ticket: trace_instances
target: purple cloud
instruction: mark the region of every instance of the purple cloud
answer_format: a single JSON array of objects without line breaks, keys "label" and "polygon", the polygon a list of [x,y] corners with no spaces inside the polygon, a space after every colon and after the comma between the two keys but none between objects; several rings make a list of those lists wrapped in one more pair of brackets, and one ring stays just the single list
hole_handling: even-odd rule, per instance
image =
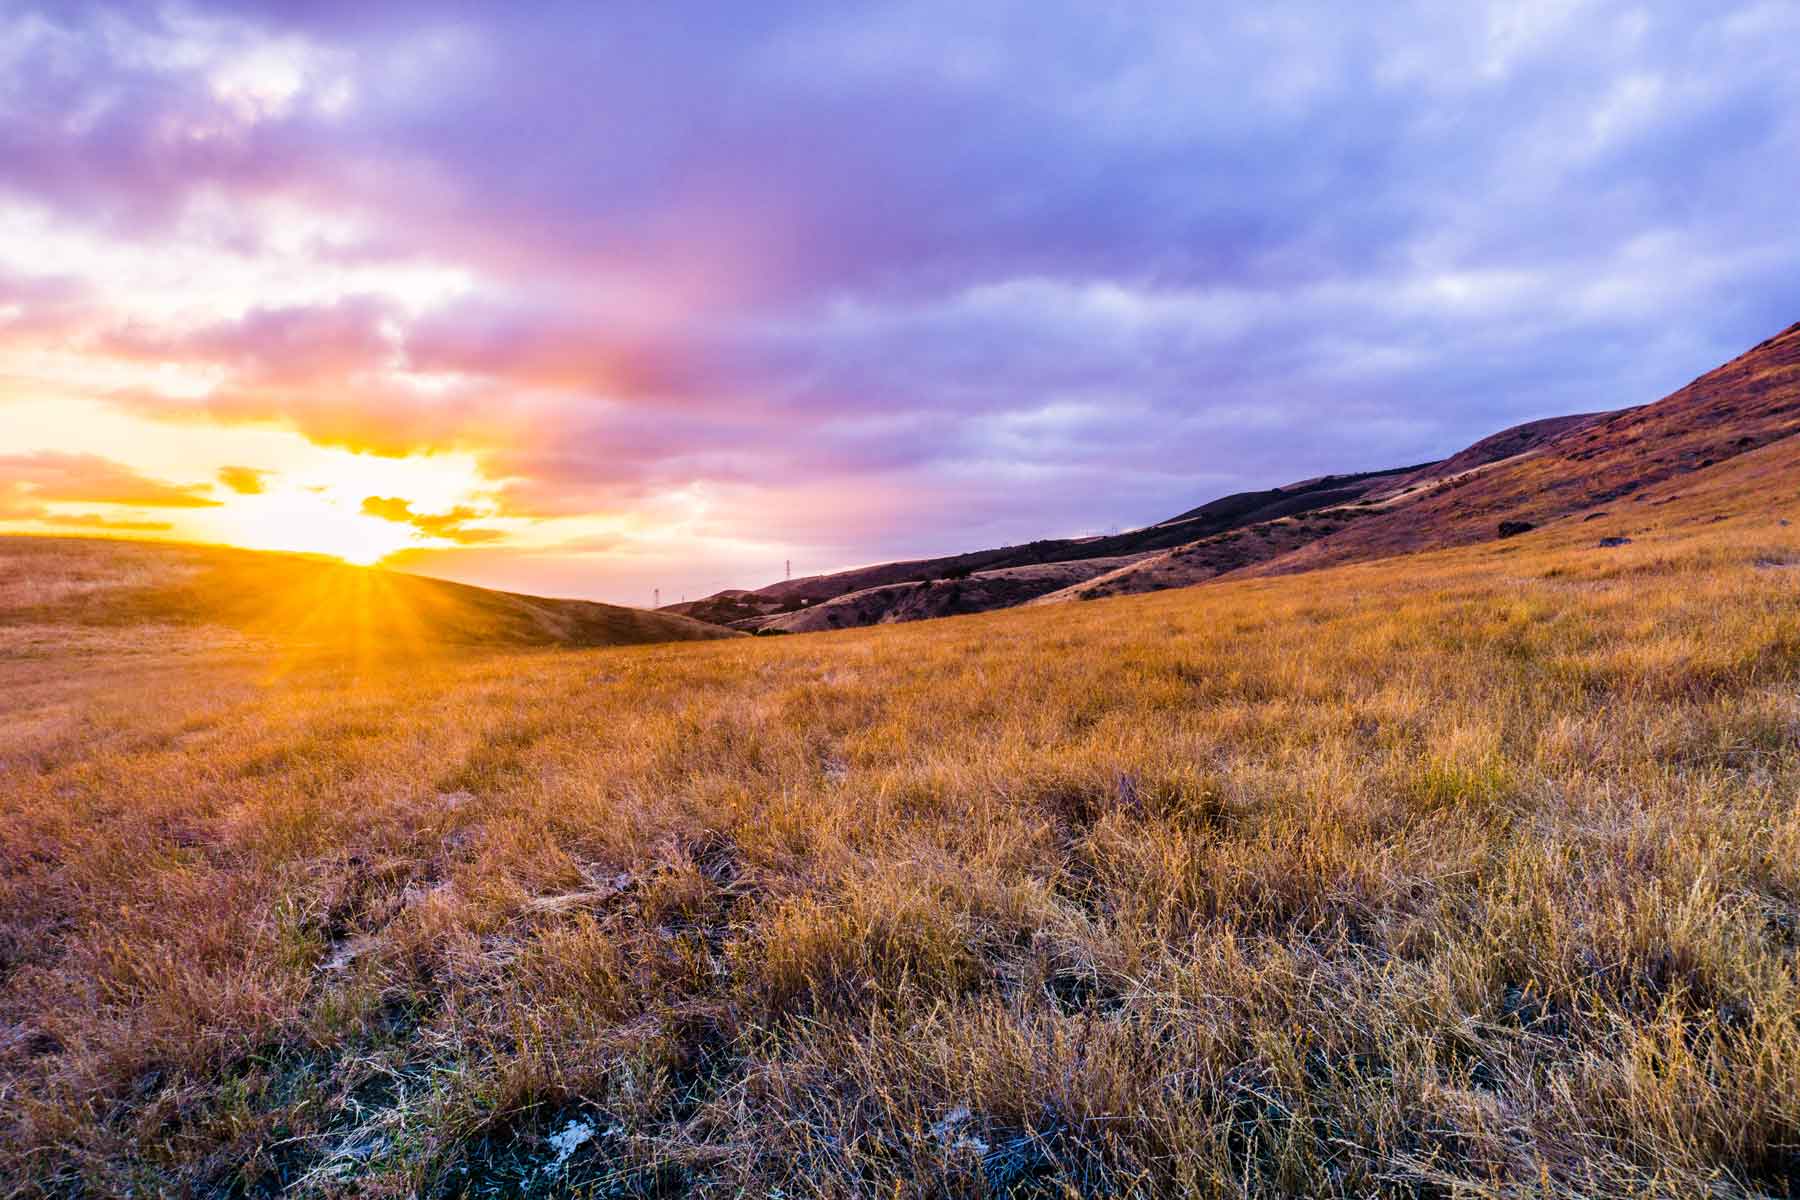
[{"label": "purple cloud", "polygon": [[[145,3],[28,6],[0,30],[0,205],[42,212],[76,234],[313,272],[274,298],[246,271],[246,300],[228,313],[159,325],[126,308],[105,276],[0,257],[0,346],[52,343],[128,363],[188,363],[218,378],[201,397],[115,390],[140,413],[223,421],[282,420],[314,439],[394,452],[423,447],[477,451],[509,516],[633,511],[686,492],[719,498],[703,527],[718,538],[799,543],[814,567],[1147,522],[1231,489],[1433,458],[1516,420],[1650,400],[1793,319],[1800,241],[1789,210],[1800,183],[1800,84],[1789,53],[1800,19],[1779,5],[1410,5],[1354,15],[1326,3],[1236,13],[1161,2],[1114,12],[1070,4],[710,5]],[[440,269],[467,276],[460,292],[424,295],[409,275]]]}]

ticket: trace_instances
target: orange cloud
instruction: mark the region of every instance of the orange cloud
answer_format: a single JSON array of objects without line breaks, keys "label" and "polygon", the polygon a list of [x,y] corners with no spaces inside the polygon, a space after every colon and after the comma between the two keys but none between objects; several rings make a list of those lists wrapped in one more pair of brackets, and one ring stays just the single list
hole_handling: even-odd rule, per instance
[{"label": "orange cloud", "polygon": [[471,545],[498,541],[505,535],[499,530],[469,526],[468,522],[479,518],[480,514],[472,508],[459,506],[440,514],[417,513],[412,510],[410,501],[397,497],[368,496],[363,500],[360,511],[365,515],[397,523],[410,525],[429,536],[463,545]]},{"label": "orange cloud", "polygon": [[37,502],[54,501],[92,503],[151,508],[217,508],[222,502],[205,495],[211,485],[179,485],[153,479],[117,462],[96,455],[41,451],[28,454],[0,456],[0,484],[9,484],[13,493]]},{"label": "orange cloud", "polygon": [[174,528],[170,522],[113,519],[94,513],[76,514],[44,514],[34,518],[43,523],[63,527],[131,532],[168,532]]},{"label": "orange cloud", "polygon": [[265,492],[265,481],[270,472],[241,466],[224,466],[217,473],[219,481],[234,492],[243,495],[259,495]]}]

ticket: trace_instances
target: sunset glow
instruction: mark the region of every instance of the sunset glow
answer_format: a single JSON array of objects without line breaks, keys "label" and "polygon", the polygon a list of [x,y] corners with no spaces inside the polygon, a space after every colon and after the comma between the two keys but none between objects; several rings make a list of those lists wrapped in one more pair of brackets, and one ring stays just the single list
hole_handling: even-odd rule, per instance
[{"label": "sunset glow", "polygon": [[[736,11],[661,5],[615,27],[575,8],[120,3],[24,5],[0,22],[0,532],[175,538],[323,552],[471,580],[635,603],[860,563],[1146,524],[1220,493],[1332,470],[1426,460],[1509,423],[1664,393],[1785,320],[1800,256],[1786,178],[1800,159],[1800,77],[1785,54],[1800,20],[1781,5],[1727,5],[1703,15],[1602,3],[1273,18],[1164,9],[1102,22],[1072,5],[1017,11],[929,3],[907,19],[783,4]],[[1692,83],[1695,60],[1734,64]]]},{"label": "sunset glow", "polygon": [[1294,0],[1241,4],[1162,0],[0,0],[0,1200],[124,1197],[1279,1197],[1527,1200],[1800,1196],[1800,0]]},{"label": "sunset glow", "polygon": [[403,525],[362,514],[356,504],[338,494],[284,486],[266,495],[246,498],[232,504],[230,513],[221,515],[221,540],[247,548],[329,554],[360,565],[371,565],[418,541],[416,533]]},{"label": "sunset glow", "polygon": [[[470,501],[478,501],[485,484],[468,456],[430,456],[390,459],[332,449],[319,454],[316,461],[286,473],[258,477],[259,492],[236,495],[214,515],[199,515],[194,520],[203,536],[216,532],[217,539],[248,548],[327,553],[357,564],[373,564],[405,548],[454,545],[471,535],[467,517],[436,530],[367,511],[368,500],[398,493],[429,522],[431,513],[471,512]],[[502,536],[498,530],[485,530],[481,536],[497,541]]]}]

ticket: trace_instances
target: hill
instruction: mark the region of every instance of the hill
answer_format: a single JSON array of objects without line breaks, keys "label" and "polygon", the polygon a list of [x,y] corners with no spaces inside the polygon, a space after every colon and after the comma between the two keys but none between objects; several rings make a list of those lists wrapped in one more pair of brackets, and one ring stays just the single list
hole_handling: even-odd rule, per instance
[{"label": "hill", "polygon": [[1422,491],[1450,477],[1532,450],[1558,435],[1610,414],[1586,414],[1534,421],[1491,435],[1441,462],[1313,478],[1275,488],[1230,494],[1144,528],[1102,536],[1047,540],[939,558],[888,563],[778,583],[757,590],[733,589],[662,609],[749,631],[805,632],[961,614],[1014,606],[1184,586],[1284,554],[1337,530],[1375,504]]},{"label": "hill", "polygon": [[1390,487],[1382,490],[1385,496],[1398,496],[1411,492],[1429,484],[1533,451],[1562,435],[1599,422],[1614,415],[1610,412],[1595,412],[1548,418],[1515,426],[1484,438],[1452,456],[1400,478]]},{"label": "hill", "polygon": [[898,622],[986,611],[1013,606],[1078,583],[1137,560],[1141,555],[1106,558],[1090,558],[997,568],[939,578],[925,578],[867,588],[794,609],[786,605],[771,614],[738,623],[761,632],[797,633]]},{"label": "hill", "polygon": [[[724,592],[678,610],[742,629],[802,632],[1186,587],[1233,574],[1278,574],[1494,539],[1503,522],[1520,531],[1575,517],[1599,519],[1609,505],[1652,503],[1650,491],[1800,431],[1800,325],[1795,325],[1661,401],[1620,411],[1576,414],[1529,422],[1491,435],[1436,463],[1354,475],[1328,476],[1221,498],[1154,525],[1108,537],[1039,542],[946,558],[885,564],[743,591]],[[1052,563],[1063,569],[1007,577],[1015,568]]]},{"label": "hill", "polygon": [[0,536],[0,656],[59,655],[79,647],[136,651],[155,646],[192,648],[221,641],[390,652],[442,647],[602,646],[734,636],[733,632],[680,616],[588,602],[526,596],[346,564],[327,558],[180,544],[97,539]]},{"label": "hill", "polygon": [[1393,512],[1441,487],[1460,487],[1478,472],[1527,456],[1563,436],[1607,419],[1611,413],[1588,413],[1529,422],[1488,436],[1444,460],[1408,471],[1388,473],[1376,485],[1360,491],[1355,500],[1303,510],[1290,517],[1274,505],[1255,512],[1254,518],[1226,533],[1215,534],[1120,566],[1031,600],[1039,605],[1188,586],[1285,558],[1291,553],[1330,539],[1351,527]]},{"label": "hill", "polygon": [[[834,610],[842,624],[870,624],[1010,606],[1032,598],[1041,592],[1021,581],[1060,579],[1065,583],[1113,569],[1122,560],[1140,557],[1278,515],[1303,512],[1356,500],[1420,468],[1404,467],[1375,472],[1321,477],[1277,488],[1229,495],[1149,527],[1114,534],[1047,540],[930,559],[906,560],[781,582],[756,590],[732,589],[661,609],[744,629],[840,626],[786,619],[784,615],[817,603],[894,585],[959,581],[978,576],[989,578],[988,586],[966,590],[963,601],[939,611],[936,605],[919,606],[914,616],[899,617],[891,606],[858,602]],[[1066,570],[1005,575],[995,573],[1056,564]],[[986,607],[974,607],[979,596],[987,599]]]},{"label": "hill", "polygon": [[[0,660],[0,1195],[493,1196],[669,1195],[1782,1196],[1800,1191],[1800,697],[1800,438],[1780,438],[1657,484],[1598,520],[1554,519],[1526,536],[1162,593],[795,637],[531,653],[500,649],[389,664],[310,658],[272,679],[259,660],[219,650]],[[163,635],[137,620],[112,627],[120,644]]]},{"label": "hill", "polygon": [[1495,537],[1502,520],[1535,527],[1609,510],[1670,503],[1691,476],[1800,431],[1800,326],[1799,322],[1660,401],[1587,420],[1525,453],[1439,479],[1411,494],[1393,497],[1374,518],[1257,565],[1256,573],[1287,573],[1435,547],[1462,545]]}]

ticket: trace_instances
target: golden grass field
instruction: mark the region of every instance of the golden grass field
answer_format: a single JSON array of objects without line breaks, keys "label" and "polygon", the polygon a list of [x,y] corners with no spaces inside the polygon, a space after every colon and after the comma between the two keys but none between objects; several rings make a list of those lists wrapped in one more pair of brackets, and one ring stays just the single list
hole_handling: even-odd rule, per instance
[{"label": "golden grass field", "polygon": [[[136,655],[31,653],[0,659],[0,1196],[1779,1196],[1800,1191],[1800,531],[1792,454],[1780,443],[1743,457],[1716,486],[1510,540],[1296,576],[831,634],[594,650],[476,651],[395,657],[174,643]],[[1732,486],[1772,471],[1751,502]]]}]

